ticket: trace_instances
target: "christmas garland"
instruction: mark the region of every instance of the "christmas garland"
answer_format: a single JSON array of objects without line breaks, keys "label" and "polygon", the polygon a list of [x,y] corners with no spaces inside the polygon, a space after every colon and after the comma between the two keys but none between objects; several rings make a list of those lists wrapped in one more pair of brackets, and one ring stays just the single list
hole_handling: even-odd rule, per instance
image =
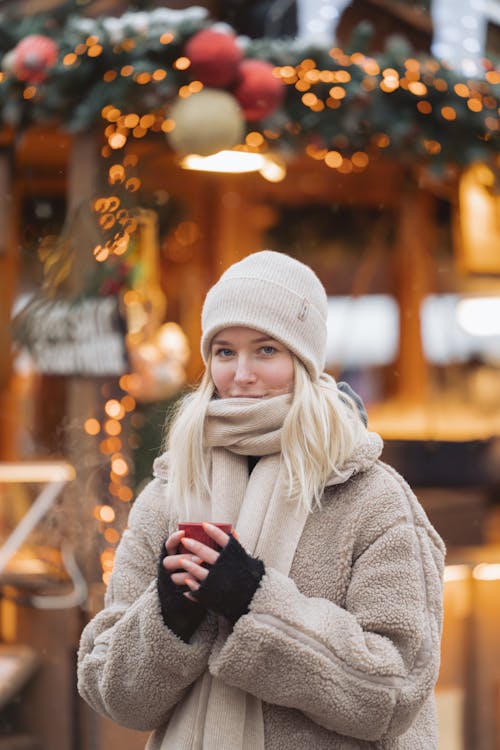
[{"label": "christmas garland", "polygon": [[236,36],[227,25],[210,23],[204,8],[193,7],[181,11],[164,8],[126,13],[120,17],[85,18],[74,12],[63,17],[35,16],[12,23],[12,18],[0,15],[0,125],[18,131],[35,124],[53,124],[73,132],[81,132],[105,121],[109,147],[121,148],[129,137],[143,137],[146,131],[166,132],[173,150],[184,153],[194,144],[200,153],[240,143],[248,150],[285,149],[304,152],[334,168],[360,169],[380,152],[409,163],[425,161],[438,170],[447,165],[464,165],[479,160],[494,164],[498,160],[500,123],[499,113],[500,73],[491,62],[485,61],[484,78],[468,81],[432,57],[414,54],[404,39],[390,37],[383,52],[373,57],[365,54],[371,30],[361,23],[353,35],[348,50],[306,46],[294,39],[249,39]]}]

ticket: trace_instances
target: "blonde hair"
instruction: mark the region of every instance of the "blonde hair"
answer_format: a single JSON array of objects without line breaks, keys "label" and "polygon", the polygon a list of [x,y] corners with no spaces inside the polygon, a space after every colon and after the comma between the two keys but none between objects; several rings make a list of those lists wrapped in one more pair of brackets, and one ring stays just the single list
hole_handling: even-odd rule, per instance
[{"label": "blonde hair", "polygon": [[[306,369],[297,357],[293,356],[294,364],[294,387],[291,406],[282,426],[282,456],[288,481],[288,495],[291,501],[303,503],[310,512],[315,507],[321,507],[321,500],[326,483],[331,476],[339,473],[363,435],[365,429],[354,401],[330,383],[313,383]],[[210,492],[208,453],[203,444],[204,425],[207,408],[215,393],[215,386],[210,376],[210,360],[198,388],[181,401],[168,429],[167,446],[169,453],[169,493],[172,498],[181,498],[193,493],[200,495]]]}]

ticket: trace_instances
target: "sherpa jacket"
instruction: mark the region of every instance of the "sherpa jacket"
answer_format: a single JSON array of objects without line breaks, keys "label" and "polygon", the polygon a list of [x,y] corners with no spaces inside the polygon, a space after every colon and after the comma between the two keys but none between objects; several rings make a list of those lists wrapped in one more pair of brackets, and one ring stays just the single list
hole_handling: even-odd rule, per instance
[{"label": "sherpa jacket", "polygon": [[268,566],[246,614],[239,618],[225,643],[216,646],[217,618],[210,612],[187,644],[166,627],[161,616],[156,582],[158,553],[164,539],[176,529],[165,502],[165,461],[161,458],[155,463],[155,477],[132,506],[128,528],[120,543],[103,610],[83,630],[79,653],[79,691],[92,707],[125,727],[154,731],[147,744],[148,750],[158,750],[172,710],[194,680],[206,669],[228,683],[258,696],[263,702],[266,750],[437,750],[433,689],[438,673],[442,616],[442,584],[444,546],[406,482],[392,469],[380,461],[381,439],[371,432],[353,457],[354,475],[343,484],[326,489],[322,508],[309,515],[288,578]]}]

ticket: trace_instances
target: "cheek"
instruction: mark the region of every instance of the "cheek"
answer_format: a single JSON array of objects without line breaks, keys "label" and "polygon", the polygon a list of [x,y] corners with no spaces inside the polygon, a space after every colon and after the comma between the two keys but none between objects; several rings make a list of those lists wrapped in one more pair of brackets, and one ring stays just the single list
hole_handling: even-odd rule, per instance
[{"label": "cheek", "polygon": [[220,390],[228,380],[229,368],[223,366],[219,363],[215,361],[212,361],[210,369],[212,379],[217,390],[221,391]]},{"label": "cheek", "polygon": [[293,361],[286,360],[279,363],[279,366],[275,368],[269,376],[273,386],[280,389],[284,389],[290,391],[293,389],[294,375]]}]

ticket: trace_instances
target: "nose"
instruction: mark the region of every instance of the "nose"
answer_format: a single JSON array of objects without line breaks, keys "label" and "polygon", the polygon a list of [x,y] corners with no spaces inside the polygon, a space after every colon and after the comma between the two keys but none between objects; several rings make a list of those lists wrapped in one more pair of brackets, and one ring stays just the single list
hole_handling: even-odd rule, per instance
[{"label": "nose", "polygon": [[256,381],[256,376],[247,357],[241,356],[237,358],[236,367],[234,377],[234,382],[241,385],[250,384]]}]

